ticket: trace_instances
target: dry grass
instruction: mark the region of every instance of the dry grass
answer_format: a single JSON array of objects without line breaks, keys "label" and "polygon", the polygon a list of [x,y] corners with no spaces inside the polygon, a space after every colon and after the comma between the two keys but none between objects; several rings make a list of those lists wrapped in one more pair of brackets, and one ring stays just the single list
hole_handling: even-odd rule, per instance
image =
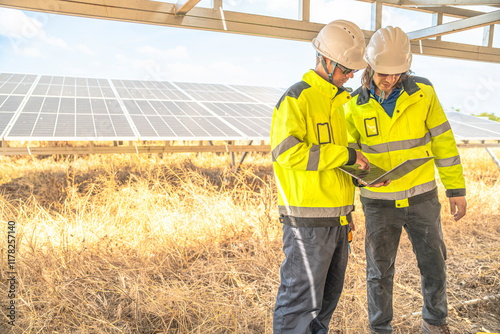
[{"label": "dry grass", "polygon": [[[17,271],[18,275],[16,333],[271,333],[274,301],[279,282],[279,267],[283,258],[281,250],[281,227],[277,220],[276,194],[269,155],[251,154],[237,176],[230,173],[228,156],[212,154],[176,154],[160,159],[156,156],[138,155],[116,155],[38,159],[30,157],[0,157],[0,210],[3,221],[14,220],[18,223]],[[464,301],[498,294],[500,290],[500,219],[499,172],[484,149],[466,149],[462,153],[468,186],[468,214],[461,222],[453,222],[448,213],[449,209],[441,186],[444,234],[448,249],[449,297],[451,326],[457,333],[500,332],[500,299],[461,305]],[[332,321],[332,333],[367,333],[363,215],[359,203],[355,216],[358,223],[343,296]],[[395,333],[419,333],[420,315],[410,315],[421,310],[420,278],[408,239],[403,238],[398,256],[395,292]],[[2,225],[5,232],[0,233],[2,287],[0,294],[1,334],[12,329],[4,324],[7,304],[6,225]]]}]

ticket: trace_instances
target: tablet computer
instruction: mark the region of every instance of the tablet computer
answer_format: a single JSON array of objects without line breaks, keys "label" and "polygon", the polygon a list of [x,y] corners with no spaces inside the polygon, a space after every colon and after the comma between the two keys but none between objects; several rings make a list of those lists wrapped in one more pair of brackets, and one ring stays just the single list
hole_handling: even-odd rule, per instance
[{"label": "tablet computer", "polygon": [[367,184],[368,186],[390,180],[395,180],[400,178],[415,169],[434,158],[434,156],[420,158],[410,159],[400,164],[389,171],[387,171],[371,163],[370,164],[370,171],[359,169],[359,164],[339,166],[339,169],[361,181]]}]

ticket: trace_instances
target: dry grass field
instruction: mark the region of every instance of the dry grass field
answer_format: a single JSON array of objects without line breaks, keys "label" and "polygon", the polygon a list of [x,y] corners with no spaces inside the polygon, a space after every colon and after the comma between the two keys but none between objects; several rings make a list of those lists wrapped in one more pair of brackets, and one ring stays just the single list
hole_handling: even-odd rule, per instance
[{"label": "dry grass field", "polygon": [[[0,210],[2,222],[0,229],[0,333],[243,333],[272,333],[272,311],[279,282],[279,267],[283,259],[280,224],[277,219],[276,191],[269,155],[250,154],[237,175],[231,173],[228,156],[213,154],[175,154],[161,158],[156,155],[100,155],[73,157],[0,157]],[[443,207],[443,229],[448,251],[448,277],[449,321],[453,333],[500,332],[500,239],[500,172],[484,149],[462,149],[461,153],[468,186],[468,215],[459,222],[452,221],[442,185],[439,189]],[[357,222],[344,292],[331,324],[331,333],[355,334],[368,332],[367,325],[363,214],[358,200],[355,216]],[[419,333],[421,304],[420,279],[410,244],[404,235],[400,247],[395,281],[394,320],[395,333]],[[16,278],[16,327],[8,326],[8,257],[7,236],[9,219],[17,222]]]}]

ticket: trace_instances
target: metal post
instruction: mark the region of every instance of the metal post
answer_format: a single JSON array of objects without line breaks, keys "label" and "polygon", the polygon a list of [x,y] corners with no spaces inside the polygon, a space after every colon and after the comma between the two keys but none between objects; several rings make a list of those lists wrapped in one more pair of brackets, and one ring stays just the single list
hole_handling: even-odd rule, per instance
[{"label": "metal post", "polygon": [[492,148],[487,147],[486,149],[489,154],[499,169],[500,171],[500,162],[498,158],[497,158],[495,154],[491,149]]},{"label": "metal post", "polygon": [[[235,155],[233,151],[229,152],[229,153],[231,157],[231,167],[234,168],[235,164]],[[233,143],[233,141],[228,141],[228,145],[231,146]]]},{"label": "metal post", "polygon": [[[234,171],[235,173],[238,172],[241,165],[244,161],[249,152],[244,152],[242,155],[242,156],[237,166]],[[254,140],[250,140],[247,144],[247,145],[251,145],[253,141]]]}]

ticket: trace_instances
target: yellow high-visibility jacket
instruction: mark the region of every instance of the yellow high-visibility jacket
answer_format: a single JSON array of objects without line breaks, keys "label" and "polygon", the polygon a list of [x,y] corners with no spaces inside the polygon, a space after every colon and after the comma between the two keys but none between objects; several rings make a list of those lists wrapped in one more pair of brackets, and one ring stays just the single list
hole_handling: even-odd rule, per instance
[{"label": "yellow high-visibility jacket", "polygon": [[354,164],[356,160],[356,151],[348,148],[347,136],[343,106],[351,97],[349,93],[343,89],[339,89],[322,78],[312,70],[303,75],[302,80],[289,88],[275,107],[272,121],[271,142],[273,164],[278,190],[278,203],[281,222],[289,225],[310,227],[344,225],[352,220],[350,213],[353,209],[354,187],[351,177],[335,167],[347,164]]},{"label": "yellow high-visibility jacket", "polygon": [[361,150],[370,162],[388,171],[408,159],[430,156],[436,157],[399,179],[393,181],[386,187],[375,188],[371,187],[361,188],[361,196],[365,198],[395,201],[395,207],[404,207],[409,205],[416,196],[431,192],[435,194],[436,185],[434,163],[446,190],[447,197],[465,196],[465,182],[459,154],[452,130],[431,83],[425,78],[411,76],[403,82],[403,89],[396,103],[392,118],[387,115],[383,108],[373,96],[367,88],[360,87],[353,94],[352,100],[345,106],[346,112],[347,129],[349,138],[349,147]]}]

